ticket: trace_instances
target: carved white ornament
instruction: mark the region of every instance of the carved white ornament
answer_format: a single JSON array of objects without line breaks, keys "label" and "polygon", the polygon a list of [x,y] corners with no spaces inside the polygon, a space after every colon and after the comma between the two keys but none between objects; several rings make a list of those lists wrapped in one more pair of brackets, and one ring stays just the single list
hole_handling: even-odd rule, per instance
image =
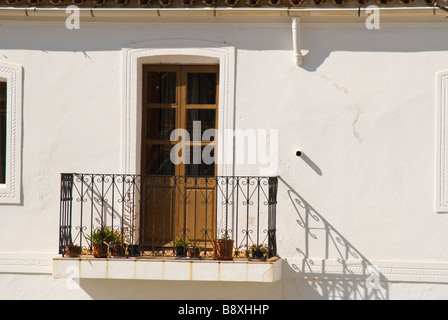
[{"label": "carved white ornament", "polygon": [[6,167],[6,184],[0,184],[0,204],[17,204],[21,203],[21,151],[22,129],[22,66],[0,61],[0,78],[6,79],[7,85],[7,118]]},{"label": "carved white ornament", "polygon": [[438,73],[437,78],[437,104],[438,110],[437,121],[438,125],[437,162],[437,201],[436,206],[437,212],[448,212],[448,71]]},{"label": "carved white ornament", "polygon": [[234,99],[235,77],[235,48],[224,44],[198,40],[176,40],[158,40],[141,43],[134,43],[132,48],[123,48],[123,101],[124,111],[122,152],[123,156],[122,170],[127,173],[139,173],[139,134],[140,122],[139,115],[141,107],[141,64],[153,57],[153,61],[157,61],[157,57],[179,57],[180,60],[197,59],[202,57],[206,59],[215,59],[220,68],[220,80],[218,127],[223,134],[222,142],[218,142],[218,155],[221,165],[218,166],[218,175],[233,175],[233,140],[227,136],[230,129],[234,129]]}]

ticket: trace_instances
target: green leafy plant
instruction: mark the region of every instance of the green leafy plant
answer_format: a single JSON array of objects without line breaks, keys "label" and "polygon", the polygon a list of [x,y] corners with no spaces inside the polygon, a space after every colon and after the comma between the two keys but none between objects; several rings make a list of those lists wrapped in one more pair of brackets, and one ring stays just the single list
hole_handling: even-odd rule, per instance
[{"label": "green leafy plant", "polygon": [[125,238],[124,233],[118,230],[114,230],[112,234],[112,237],[111,242],[115,243],[116,244],[125,244]]},{"label": "green leafy plant", "polygon": [[102,244],[104,243],[109,244],[112,240],[113,242],[113,233],[111,229],[107,227],[104,226],[96,228],[91,235],[86,235],[86,239],[92,242],[92,244]]},{"label": "green leafy plant", "polygon": [[187,239],[186,238],[184,239],[176,237],[174,242],[174,246],[177,247],[186,247],[190,245],[190,241]]},{"label": "green leafy plant", "polygon": [[125,205],[124,209],[123,218],[124,223],[123,230],[124,242],[129,245],[134,244],[136,239],[136,233],[138,230],[136,226],[136,221],[137,217],[135,213],[134,195],[132,192],[132,185],[130,180],[126,180],[126,184],[129,184],[124,201]]},{"label": "green leafy plant", "polygon": [[123,232],[118,230],[114,230],[112,234],[112,239],[109,246],[110,251],[112,256],[124,256],[126,252],[125,247],[124,238],[125,240]]},{"label": "green leafy plant", "polygon": [[190,241],[186,238],[180,238],[176,237],[174,241],[175,252],[177,257],[185,257],[187,252],[186,249],[190,244]]}]

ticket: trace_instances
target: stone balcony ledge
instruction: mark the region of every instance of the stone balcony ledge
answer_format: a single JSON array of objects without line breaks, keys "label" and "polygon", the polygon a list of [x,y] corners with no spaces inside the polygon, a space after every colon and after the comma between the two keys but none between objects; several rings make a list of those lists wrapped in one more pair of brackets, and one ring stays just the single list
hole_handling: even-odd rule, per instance
[{"label": "stone balcony ledge", "polygon": [[232,261],[181,259],[161,259],[129,258],[89,258],[83,257],[77,258],[57,257],[53,259],[53,277],[58,278],[103,279],[150,280],[207,281],[258,282],[274,282],[281,279],[281,269],[282,260],[278,258],[270,259],[266,261],[244,260],[240,260],[236,259]]}]

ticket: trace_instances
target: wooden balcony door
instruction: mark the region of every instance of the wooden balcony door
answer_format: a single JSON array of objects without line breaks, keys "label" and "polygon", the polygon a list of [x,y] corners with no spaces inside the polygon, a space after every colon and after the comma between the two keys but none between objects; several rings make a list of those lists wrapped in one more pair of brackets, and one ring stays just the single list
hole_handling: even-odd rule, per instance
[{"label": "wooden balcony door", "polygon": [[[162,247],[172,244],[175,237],[186,238],[193,244],[198,245],[212,239],[216,231],[216,185],[213,177],[216,176],[216,163],[203,155],[210,155],[214,158],[214,152],[217,142],[215,137],[208,136],[203,140],[203,133],[209,129],[218,129],[218,97],[219,85],[218,66],[178,65],[144,65],[143,69],[142,130],[142,174],[147,175],[142,186],[143,196],[142,218],[144,245],[152,247]],[[182,129],[185,135],[172,142],[171,135],[174,129]],[[178,163],[174,163],[170,157],[172,150],[177,146],[176,152]]]}]

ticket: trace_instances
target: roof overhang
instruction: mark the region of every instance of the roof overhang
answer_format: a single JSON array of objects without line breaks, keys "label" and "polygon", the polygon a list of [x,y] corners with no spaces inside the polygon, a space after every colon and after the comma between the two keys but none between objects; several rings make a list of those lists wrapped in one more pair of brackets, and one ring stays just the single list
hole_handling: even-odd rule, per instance
[{"label": "roof overhang", "polygon": [[[301,17],[301,23],[314,22],[363,22],[371,13],[367,7],[333,8],[294,8],[290,7],[268,8],[203,7],[193,8],[131,8],[79,7],[81,21],[88,22],[159,22],[165,21],[182,22],[186,21],[203,22],[213,21],[218,22],[234,21],[249,22],[289,22],[291,17]],[[378,7],[382,22],[448,22],[447,18],[448,13],[436,7],[422,6],[424,7]],[[0,20],[5,21],[59,21],[67,19],[70,13],[66,7],[0,7]]]}]

